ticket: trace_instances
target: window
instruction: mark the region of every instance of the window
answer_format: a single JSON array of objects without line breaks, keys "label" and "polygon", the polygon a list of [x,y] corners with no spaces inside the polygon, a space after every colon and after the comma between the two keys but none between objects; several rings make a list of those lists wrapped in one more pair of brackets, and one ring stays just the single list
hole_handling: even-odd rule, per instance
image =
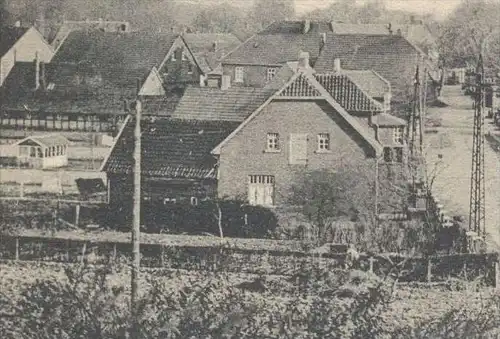
[{"label": "window", "polygon": [[175,49],[172,53],[171,57],[171,61],[176,61],[177,59],[176,60],[176,55],[177,51]]},{"label": "window", "polygon": [[280,147],[279,134],[277,133],[268,133],[267,136],[267,144],[266,151],[271,152],[276,152],[280,151]]},{"label": "window", "polygon": [[276,68],[267,68],[266,80],[269,81],[273,79],[276,74]]},{"label": "window", "polygon": [[393,142],[399,144],[403,144],[404,140],[404,131],[403,127],[397,127],[393,129]]},{"label": "window", "polygon": [[307,143],[308,141],[307,134],[290,134],[290,146],[289,159],[289,163],[295,165],[307,165]]},{"label": "window", "polygon": [[181,59],[182,61],[186,61],[187,59],[187,57],[185,53],[184,52],[183,50],[181,53]]},{"label": "window", "polygon": [[37,147],[36,149],[37,153],[37,157],[39,158],[43,158],[42,148],[41,147]]},{"label": "window", "polygon": [[193,67],[191,63],[189,63],[188,66],[188,74],[192,74],[193,72]]},{"label": "window", "polygon": [[30,157],[32,157],[32,158],[36,157],[36,147],[32,147],[34,146],[30,147]]},{"label": "window", "polygon": [[191,205],[196,206],[198,205],[198,198],[196,197],[191,197],[190,200]]},{"label": "window", "polygon": [[244,78],[244,68],[242,67],[236,67],[235,70],[235,82],[242,83]]},{"label": "window", "polygon": [[248,197],[249,205],[259,205],[270,206],[274,205],[274,187],[275,181],[274,176],[268,175],[249,175]]},{"label": "window", "polygon": [[403,163],[404,157],[404,151],[403,147],[393,147],[395,148],[388,147],[384,147],[384,162],[389,163]]},{"label": "window", "polygon": [[49,155],[48,148],[45,148],[44,154],[45,152],[44,156],[45,154],[45,157],[48,157]]},{"label": "window", "polygon": [[56,151],[55,146],[52,146],[51,149],[51,156],[55,156],[56,155]]},{"label": "window", "polygon": [[327,133],[321,133],[319,134],[318,135],[318,139],[317,150],[318,152],[322,152],[329,151],[330,149],[330,141],[329,134]]},{"label": "window", "polygon": [[29,152],[29,147],[24,146],[20,146],[19,152],[20,156],[24,156],[26,157],[28,156],[30,151]]}]

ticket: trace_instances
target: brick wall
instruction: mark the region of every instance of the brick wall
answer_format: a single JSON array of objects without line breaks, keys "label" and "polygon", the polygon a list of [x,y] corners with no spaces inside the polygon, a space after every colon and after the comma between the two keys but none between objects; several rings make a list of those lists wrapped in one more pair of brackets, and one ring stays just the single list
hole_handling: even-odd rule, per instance
[{"label": "brick wall", "polygon": [[[219,196],[247,197],[248,175],[275,175],[276,204],[280,204],[285,200],[295,175],[304,170],[334,169],[345,165],[357,168],[361,165],[367,165],[372,169],[375,176],[375,160],[370,157],[370,150],[367,145],[356,132],[341,119],[334,110],[325,104],[318,103],[311,101],[275,101],[270,104],[231,140],[221,150],[218,188]],[[308,159],[307,165],[289,165],[289,141],[290,133],[308,133],[307,155]],[[279,153],[265,153],[267,133],[280,133],[281,150]],[[329,133],[331,149],[329,153],[317,153],[317,137],[318,133]]]},{"label": "brick wall", "polygon": [[[268,66],[252,65],[243,65],[223,64],[223,74],[231,76],[231,85],[234,86],[257,87],[263,87],[267,82],[267,72]],[[244,70],[243,83],[239,83],[235,82],[235,67],[243,67]]]}]

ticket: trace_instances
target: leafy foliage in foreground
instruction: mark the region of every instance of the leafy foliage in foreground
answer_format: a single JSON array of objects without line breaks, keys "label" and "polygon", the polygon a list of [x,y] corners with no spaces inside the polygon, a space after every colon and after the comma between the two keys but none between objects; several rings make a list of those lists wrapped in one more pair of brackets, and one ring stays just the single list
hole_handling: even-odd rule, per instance
[{"label": "leafy foliage in foreground", "polygon": [[367,338],[486,338],[489,331],[499,327],[500,298],[496,297],[484,301],[484,306],[479,310],[454,310],[431,322],[417,322],[412,326],[401,324],[397,325],[387,317],[387,310],[394,301],[394,281],[390,279],[381,279],[359,271],[340,271],[330,272],[315,266],[299,268],[292,277],[281,277],[279,281],[274,281],[267,275],[249,281],[235,282],[234,277],[225,273],[195,274],[185,275],[180,272],[171,272],[169,278],[177,283],[151,276],[145,285],[138,309],[131,313],[128,306],[129,296],[123,281],[110,279],[115,268],[78,267],[65,270],[66,278],[40,281],[23,288],[19,298],[0,298],[0,337],[5,338],[126,338],[133,322],[138,323],[139,338]]}]

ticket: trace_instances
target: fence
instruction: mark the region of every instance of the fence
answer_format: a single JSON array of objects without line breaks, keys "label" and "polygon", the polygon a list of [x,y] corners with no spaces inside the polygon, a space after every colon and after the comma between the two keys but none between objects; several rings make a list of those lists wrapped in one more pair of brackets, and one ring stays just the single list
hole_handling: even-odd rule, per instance
[{"label": "fence", "polygon": [[[236,273],[291,275],[300,267],[318,265],[328,270],[343,268],[357,269],[372,272],[377,275],[384,276],[398,266],[399,282],[422,282],[426,283],[445,282],[451,279],[472,280],[480,279],[486,285],[500,288],[500,276],[499,257],[498,253],[449,255],[426,257],[405,257],[398,255],[379,256],[363,254],[356,258],[352,256],[345,245],[334,245],[332,251],[325,253],[316,253],[307,249],[300,249],[298,244],[261,239],[229,239],[229,244],[222,245],[218,239],[213,237],[202,237],[155,235],[156,241],[151,237],[146,239],[141,245],[141,265],[145,267],[211,271],[221,270]],[[91,262],[95,264],[130,263],[131,257],[131,245],[126,236],[117,233],[114,240],[110,239],[112,231],[107,233],[106,239],[100,240],[94,235],[90,234],[77,237],[25,236],[1,236],[0,241],[0,259],[21,260],[69,263]],[[262,246],[255,245],[262,241]],[[161,241],[168,238],[167,242]]]}]

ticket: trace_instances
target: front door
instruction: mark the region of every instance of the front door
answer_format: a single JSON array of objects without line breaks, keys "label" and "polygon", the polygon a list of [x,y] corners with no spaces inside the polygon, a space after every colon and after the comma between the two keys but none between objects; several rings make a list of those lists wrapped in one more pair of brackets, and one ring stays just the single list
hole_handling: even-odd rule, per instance
[{"label": "front door", "polygon": [[249,175],[248,198],[250,205],[255,205],[270,206],[274,205],[274,176],[266,175]]}]

